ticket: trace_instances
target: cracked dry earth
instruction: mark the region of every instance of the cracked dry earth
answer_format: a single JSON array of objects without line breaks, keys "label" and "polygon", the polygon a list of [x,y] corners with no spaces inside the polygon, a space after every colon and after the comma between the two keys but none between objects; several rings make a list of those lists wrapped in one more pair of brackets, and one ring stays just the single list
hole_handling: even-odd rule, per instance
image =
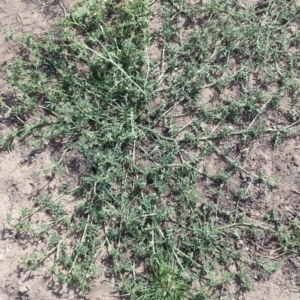
[{"label": "cracked dry earth", "polygon": [[[18,215],[24,207],[28,207],[32,205],[31,199],[37,194],[49,191],[56,193],[57,188],[64,178],[54,178],[42,172],[43,169],[50,168],[53,163],[51,157],[55,149],[51,146],[38,150],[23,144],[16,143],[16,147],[12,152],[0,152],[0,296],[0,300],[23,299],[39,300],[66,299],[76,299],[105,300],[118,298],[114,292],[114,284],[103,277],[96,279],[92,290],[85,296],[77,294],[75,290],[66,286],[57,285],[47,273],[49,263],[34,272],[27,270],[22,264],[22,257],[28,253],[41,251],[45,246],[42,242],[38,244],[33,244],[9,230],[6,222],[7,214]],[[12,59],[18,47],[12,43],[5,42],[5,32],[13,31],[17,33],[31,33],[38,34],[51,25],[55,19],[64,15],[72,1],[54,1],[36,0],[32,1],[12,0],[0,0],[0,67],[4,66],[8,61]],[[295,283],[295,278],[290,274],[288,269],[284,268],[272,275],[268,281],[254,283],[254,290],[242,295],[230,297],[226,299],[251,300],[293,300],[300,299],[299,293],[291,288]],[[262,145],[255,145],[256,149],[252,151],[257,156],[261,152],[270,171],[277,167],[273,163],[274,159],[281,168],[280,173],[284,178],[292,173],[296,176],[295,165],[300,158],[295,147],[298,145],[299,141],[290,141],[280,147],[280,158],[273,157],[274,153],[266,151]],[[296,204],[299,200],[299,195],[293,194],[290,199],[286,199],[286,195],[297,186],[291,181],[282,183],[281,193],[277,195],[284,206],[288,208],[287,200]],[[0,135],[3,136],[13,125],[9,119],[1,115],[0,122]],[[13,92],[0,75],[0,94],[13,95]],[[272,195],[266,195],[266,205],[277,205]],[[71,208],[77,200],[70,197],[65,200],[69,202]],[[229,294],[236,295],[234,286]],[[74,181],[78,180],[75,175]],[[42,223],[43,219],[37,221]],[[296,268],[300,269],[296,264]]]}]

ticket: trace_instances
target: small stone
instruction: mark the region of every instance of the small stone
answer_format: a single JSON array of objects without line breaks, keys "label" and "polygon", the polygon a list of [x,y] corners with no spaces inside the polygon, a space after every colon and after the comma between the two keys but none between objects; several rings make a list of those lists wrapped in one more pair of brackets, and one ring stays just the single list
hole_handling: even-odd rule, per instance
[{"label": "small stone", "polygon": [[23,286],[20,286],[19,291],[18,289],[19,293],[23,294],[27,293],[28,290],[26,286],[25,285],[21,285]]},{"label": "small stone", "polygon": [[244,245],[244,242],[242,240],[238,240],[236,243],[236,248],[238,249],[242,249]]},{"label": "small stone", "polygon": [[294,155],[292,160],[294,165],[298,167],[300,166],[300,159],[298,155]]},{"label": "small stone", "polygon": [[240,179],[244,181],[248,180],[247,179],[247,175],[243,172],[240,172],[239,175],[240,175]]},{"label": "small stone", "polygon": [[4,258],[4,255],[2,254],[0,254],[0,262],[2,262]]},{"label": "small stone", "polygon": [[292,25],[290,28],[290,29],[293,34],[297,31],[297,27]]},{"label": "small stone", "polygon": [[20,278],[17,283],[20,287],[23,283],[23,282]]}]

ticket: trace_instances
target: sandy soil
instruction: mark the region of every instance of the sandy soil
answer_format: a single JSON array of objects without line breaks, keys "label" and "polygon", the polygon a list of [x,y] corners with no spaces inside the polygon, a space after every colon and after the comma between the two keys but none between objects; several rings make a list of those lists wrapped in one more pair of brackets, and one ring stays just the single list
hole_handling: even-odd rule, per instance
[{"label": "sandy soil", "polygon": [[[31,147],[17,143],[15,149],[8,153],[0,152],[0,228],[1,232],[0,241],[0,300],[19,299],[45,300],[58,299],[84,299],[99,300],[118,299],[113,293],[114,284],[102,278],[97,279],[93,289],[88,295],[84,297],[76,293],[74,289],[57,285],[47,273],[47,264],[34,273],[27,270],[22,264],[21,258],[28,253],[41,250],[46,245],[42,243],[33,244],[9,230],[6,221],[7,214],[18,215],[24,207],[31,207],[33,196],[50,191],[55,192],[58,186],[65,178],[59,176],[53,177],[43,173],[43,169],[53,166],[51,156],[54,150],[49,145],[38,151]],[[288,215],[289,209],[299,210],[299,195],[298,191],[300,171],[300,140],[287,140],[274,152],[268,145],[268,141],[264,144],[253,144],[245,152],[245,167],[255,170],[258,166],[265,169],[269,175],[278,175],[283,179],[276,190],[262,193],[259,187],[252,187],[253,198],[258,200],[243,208],[249,213],[261,211],[263,213],[272,207],[277,207]],[[4,66],[13,56],[17,46],[11,43],[5,43],[5,30],[18,32],[28,32],[38,34],[51,25],[56,17],[64,16],[66,10],[72,1],[51,1],[39,0],[33,1],[11,0],[0,0],[0,60],[0,66]],[[248,300],[252,299],[263,300],[293,300],[300,299],[299,294],[292,288],[297,280],[296,275],[300,272],[299,262],[294,259],[284,263],[284,267],[271,276],[269,281],[255,283],[253,291],[243,294],[237,294],[235,287],[228,291],[228,299]],[[5,134],[12,125],[8,118],[0,117],[0,135]],[[0,76],[0,92],[8,95],[13,92],[4,82]],[[75,204],[77,199],[68,198],[71,206]],[[240,174],[241,178],[235,179],[248,181],[244,175]],[[282,110],[289,109],[288,105]],[[276,115],[277,121],[281,120]]]}]

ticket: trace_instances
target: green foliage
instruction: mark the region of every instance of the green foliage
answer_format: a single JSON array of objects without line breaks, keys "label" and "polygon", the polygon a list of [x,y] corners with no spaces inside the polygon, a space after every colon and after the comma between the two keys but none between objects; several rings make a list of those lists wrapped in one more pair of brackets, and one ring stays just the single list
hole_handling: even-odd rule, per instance
[{"label": "green foliage", "polygon": [[[276,185],[263,171],[246,170],[236,148],[247,145],[263,136],[273,135],[275,147],[284,139],[297,133],[298,107],[286,118],[294,123],[273,129],[267,126],[268,112],[278,110],[282,96],[288,93],[296,103],[299,95],[297,67],[297,55],[290,55],[289,47],[299,44],[299,34],[290,35],[290,26],[297,26],[299,10],[294,1],[269,1],[267,6],[246,8],[237,2],[214,0],[205,5],[190,6],[186,1],[164,1],[158,13],[163,25],[157,30],[149,30],[151,7],[147,1],[81,1],[73,8],[68,17],[39,38],[24,34],[21,40],[25,57],[14,60],[7,68],[7,80],[21,91],[10,108],[1,99],[0,108],[18,121],[18,128],[7,135],[0,144],[4,150],[12,150],[14,137],[37,146],[49,141],[64,140],[61,158],[50,171],[62,172],[60,163],[69,152],[78,152],[84,159],[84,170],[78,187],[70,191],[68,181],[60,187],[62,195],[54,199],[49,195],[36,199],[36,207],[22,212],[15,229],[38,239],[46,238],[48,246],[44,253],[28,257],[24,261],[34,269],[48,257],[55,256],[55,263],[51,270],[59,281],[73,284],[86,291],[98,273],[96,263],[99,253],[105,248],[112,262],[107,268],[117,278],[119,290],[135,299],[213,299],[215,292],[233,280],[246,289],[251,288],[251,269],[257,269],[268,275],[274,267],[254,257],[250,264],[243,249],[236,249],[236,239],[255,240],[269,230],[283,250],[299,249],[299,221],[297,216],[290,227],[283,226],[274,231],[280,217],[273,210],[266,215],[267,228],[247,221],[246,214],[238,211],[249,199],[248,189],[241,185],[233,193],[233,204],[224,197],[234,176],[241,171],[270,188]],[[71,215],[64,206],[64,195],[75,193],[82,200]],[[50,216],[50,221],[37,229],[30,219],[40,211]],[[161,40],[161,58],[152,58],[149,49]],[[189,34],[182,35],[182,18],[194,26]],[[204,98],[208,89],[214,95],[208,101]],[[229,96],[233,85],[238,96]],[[228,271],[234,262],[238,270]],[[213,161],[215,168],[208,165]]]},{"label": "green foliage", "polygon": [[136,296],[133,296],[133,299],[147,300],[154,299],[170,300],[172,299],[179,300],[183,299],[187,299],[187,292],[189,289],[188,281],[181,275],[175,262],[170,261],[169,255],[166,255],[159,260],[155,258],[151,264],[152,275],[150,281],[150,282],[145,283],[145,287],[138,287],[138,291],[135,291]]}]

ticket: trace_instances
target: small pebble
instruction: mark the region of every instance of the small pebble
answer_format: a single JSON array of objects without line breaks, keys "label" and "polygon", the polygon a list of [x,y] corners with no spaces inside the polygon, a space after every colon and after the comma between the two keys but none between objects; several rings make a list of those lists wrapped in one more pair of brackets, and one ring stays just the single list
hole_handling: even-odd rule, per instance
[{"label": "small pebble", "polygon": [[239,175],[240,175],[240,179],[244,181],[247,180],[247,176],[244,172],[240,172]]},{"label": "small pebble", "polygon": [[236,242],[236,248],[239,249],[243,248],[244,244],[245,243],[241,240],[240,240]]},{"label": "small pebble", "polygon": [[27,293],[28,290],[26,286],[25,285],[21,285],[23,286],[20,286],[19,291],[18,289],[19,293],[23,294]]},{"label": "small pebble", "polygon": [[300,160],[299,156],[295,155],[294,155],[292,160],[294,165],[298,167],[300,166]]}]

